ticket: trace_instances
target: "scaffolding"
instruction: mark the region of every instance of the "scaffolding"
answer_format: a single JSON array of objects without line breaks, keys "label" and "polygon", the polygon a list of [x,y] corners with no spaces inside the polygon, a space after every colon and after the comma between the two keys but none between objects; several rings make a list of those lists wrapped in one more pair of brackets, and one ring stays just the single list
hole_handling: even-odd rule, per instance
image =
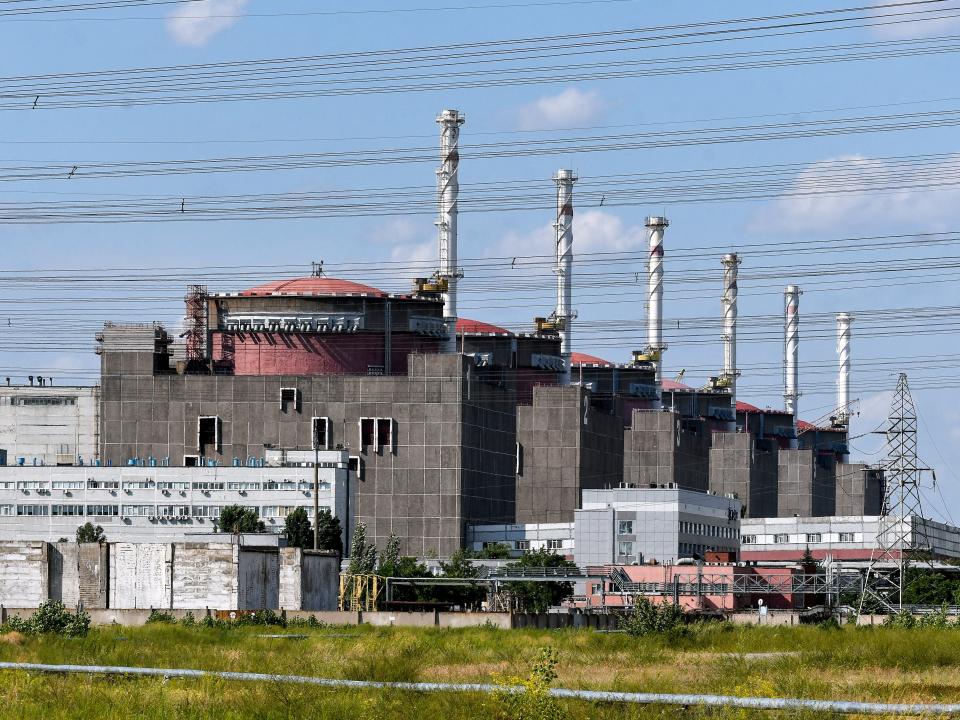
[{"label": "scaffolding", "polygon": [[186,351],[186,358],[188,363],[203,362],[206,355],[205,351],[207,338],[207,306],[209,296],[207,286],[203,285],[190,285],[185,300],[186,307],[185,328],[184,332]]},{"label": "scaffolding", "polygon": [[368,612],[377,611],[380,606],[384,590],[384,578],[374,574],[340,574],[338,610],[355,612],[362,611]]}]

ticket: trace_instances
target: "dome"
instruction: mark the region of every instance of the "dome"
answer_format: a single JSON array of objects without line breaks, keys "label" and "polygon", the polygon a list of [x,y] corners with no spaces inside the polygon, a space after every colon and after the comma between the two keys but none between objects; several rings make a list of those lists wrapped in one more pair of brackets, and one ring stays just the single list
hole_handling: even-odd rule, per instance
[{"label": "dome", "polygon": [[356,295],[378,297],[386,297],[388,293],[373,287],[351,281],[322,276],[310,276],[304,277],[274,281],[239,292],[239,296],[268,296],[273,295],[316,296]]}]

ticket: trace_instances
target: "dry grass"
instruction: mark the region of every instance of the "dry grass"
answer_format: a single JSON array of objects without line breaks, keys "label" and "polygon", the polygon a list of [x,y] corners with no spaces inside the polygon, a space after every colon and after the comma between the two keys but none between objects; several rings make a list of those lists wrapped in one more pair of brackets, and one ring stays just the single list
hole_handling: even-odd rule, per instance
[{"label": "dry grass", "polygon": [[[461,682],[489,682],[496,676],[526,675],[540,647],[552,645],[560,655],[558,686],[615,690],[828,698],[898,702],[960,702],[960,630],[824,629],[704,627],[681,639],[641,638],[584,631],[507,631],[481,628],[456,630],[398,628],[296,629],[308,637],[302,640],[260,638],[261,628],[212,629],[157,625],[144,628],[99,628],[84,639],[0,635],[0,659],[9,661],[173,667],[300,674],[355,679]],[[131,717],[187,718],[398,717],[486,718],[498,716],[488,697],[429,695],[381,691],[337,691],[287,685],[230,683],[214,680],[193,681],[47,676],[8,672],[0,674],[0,691],[6,699],[2,717],[45,718],[96,717],[100,720]],[[768,714],[708,711],[566,703],[572,718],[681,717],[774,717]]]}]

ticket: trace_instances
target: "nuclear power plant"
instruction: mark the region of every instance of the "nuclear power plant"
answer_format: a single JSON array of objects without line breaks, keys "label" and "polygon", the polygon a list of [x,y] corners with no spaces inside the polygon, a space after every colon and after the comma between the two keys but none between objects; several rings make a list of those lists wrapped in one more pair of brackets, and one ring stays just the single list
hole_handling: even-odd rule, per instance
[{"label": "nuclear power plant", "polygon": [[[406,555],[445,557],[464,546],[507,541],[516,552],[531,548],[530,539],[555,533],[546,547],[587,553],[591,535],[574,528],[588,495],[595,508],[606,491],[618,493],[616,503],[639,504],[651,493],[679,519],[647,519],[651,533],[669,521],[675,541],[661,561],[760,544],[763,531],[743,531],[783,517],[796,524],[881,515],[884,477],[879,468],[851,460],[848,436],[853,317],[837,307],[837,401],[829,420],[819,426],[800,419],[801,287],[784,288],[783,408],[758,408],[737,392],[738,270],[744,258],[735,246],[717,258],[723,365],[704,387],[692,387],[664,376],[664,282],[670,273],[670,224],[666,216],[647,217],[646,346],[621,359],[572,351],[576,328],[576,174],[570,168],[556,171],[556,304],[519,332],[460,316],[457,291],[472,281],[458,264],[459,139],[465,116],[452,108],[440,113],[436,271],[429,277],[410,278],[410,292],[394,295],[366,283],[328,276],[319,263],[309,274],[242,288],[191,286],[186,296],[186,328],[107,322],[96,338],[101,378],[95,387],[73,388],[31,383],[0,388],[0,537],[54,541],[86,519],[102,524],[111,538],[174,540],[211,530],[211,519],[227,504],[249,505],[276,531],[293,507],[314,507],[313,466],[322,468],[323,504],[341,517],[345,529],[364,522],[368,538],[382,545],[396,534]],[[654,559],[640,550],[641,518],[612,529],[610,563]],[[52,419],[58,429],[40,437],[29,429]],[[862,534],[846,542],[870,543]]]}]

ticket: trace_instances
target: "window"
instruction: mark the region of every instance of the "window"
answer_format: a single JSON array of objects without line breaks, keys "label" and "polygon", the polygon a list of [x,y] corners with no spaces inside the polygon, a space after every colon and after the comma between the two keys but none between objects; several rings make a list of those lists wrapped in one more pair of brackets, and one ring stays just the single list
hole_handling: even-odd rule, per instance
[{"label": "window", "polygon": [[281,388],[281,397],[280,401],[281,405],[281,412],[286,413],[290,411],[300,412],[301,407],[300,400],[300,393],[298,388]]},{"label": "window", "polygon": [[851,532],[840,532],[839,535],[839,542],[844,543],[850,543],[855,542],[855,534]]},{"label": "window", "polygon": [[627,541],[618,542],[618,556],[633,556],[633,542]]},{"label": "window", "polygon": [[119,489],[120,485],[120,482],[116,480],[101,480],[87,479],[87,489],[103,489],[112,490]]},{"label": "window", "polygon": [[602,591],[602,583],[590,583],[590,590],[591,590],[590,594],[595,595],[599,595]]},{"label": "window", "polygon": [[523,476],[523,447],[521,443],[517,442],[516,444],[515,469],[515,474],[518,476]]},{"label": "window", "polygon": [[563,540],[559,539],[548,539],[545,547],[549,550],[559,550],[563,548]]},{"label": "window", "polygon": [[821,533],[806,533],[806,543],[819,543],[822,541],[822,537]]},{"label": "window", "polygon": [[206,492],[222,490],[224,489],[224,482],[217,482],[204,481],[200,482],[192,482],[192,489]]},{"label": "window", "polygon": [[171,505],[157,506],[157,515],[161,517],[174,517],[176,518],[189,517],[190,513],[190,506]]},{"label": "window", "polygon": [[17,516],[47,516],[49,513],[49,506],[45,505],[17,505]]},{"label": "window", "polygon": [[393,434],[394,426],[394,421],[390,419],[377,418],[377,443],[378,447],[387,447],[392,449],[394,442]]},{"label": "window", "polygon": [[273,518],[285,518],[299,506],[263,506],[262,517]]},{"label": "window", "polygon": [[359,422],[360,424],[360,446],[363,448],[374,444],[375,440],[376,423],[374,418],[361,418]]},{"label": "window", "polygon": [[235,491],[259,491],[262,487],[261,483],[257,482],[250,482],[236,481],[227,483],[227,489]]},{"label": "window", "polygon": [[154,516],[156,513],[153,505],[123,505],[121,509],[121,514],[126,517]]},{"label": "window", "polygon": [[165,490],[169,491],[174,490],[186,490],[190,488],[190,483],[183,481],[160,481],[156,483],[159,490]]},{"label": "window", "polygon": [[198,417],[198,448],[201,456],[206,455],[208,450],[212,453],[219,453],[221,449],[221,421],[219,417],[215,416]]},{"label": "window", "polygon": [[784,544],[789,543],[789,534],[775,534],[772,541],[776,544]]},{"label": "window", "polygon": [[122,486],[124,490],[149,489],[155,485],[152,479],[144,479],[142,480],[133,480],[123,481]]},{"label": "window", "polygon": [[514,546],[515,544],[515,549],[522,551],[528,551],[530,548],[530,544],[529,540],[516,540]]},{"label": "window", "polygon": [[184,455],[184,467],[195,467],[200,466],[200,457],[196,455]]},{"label": "window", "polygon": [[298,489],[298,483],[293,480],[282,479],[280,480],[268,480],[264,486],[266,490],[295,491]]},{"label": "window", "polygon": [[362,458],[358,456],[349,456],[348,461],[348,470],[354,473],[356,478],[359,480],[364,480],[364,462]]},{"label": "window", "polygon": [[329,430],[330,422],[328,417],[312,417],[312,430],[311,435],[312,445],[312,449],[319,450],[324,450],[329,448],[330,436]]},{"label": "window", "polygon": [[76,405],[77,397],[36,396],[13,396],[10,401],[10,405],[25,406],[43,406],[66,405]]},{"label": "window", "polygon": [[86,514],[90,516],[117,516],[119,509],[117,505],[86,505]]},{"label": "window", "polygon": [[368,365],[368,369],[367,374],[370,376],[381,376],[385,374],[385,367],[382,365]]},{"label": "window", "polygon": [[756,544],[757,540],[756,535],[744,535],[742,538],[742,544]]},{"label": "window", "polygon": [[26,490],[42,490],[47,488],[47,481],[31,480],[29,481],[17,481],[17,489]]},{"label": "window", "polygon": [[13,516],[16,514],[15,510],[16,510],[15,506],[11,504],[0,505],[0,516]]},{"label": "window", "polygon": [[207,518],[219,518],[222,509],[221,506],[208,506],[205,505],[201,506],[193,506],[192,510],[192,514],[194,517]]},{"label": "window", "polygon": [[623,521],[619,521],[618,526],[618,535],[629,535],[633,534],[633,521],[629,520],[625,520]]},{"label": "window", "polygon": [[83,489],[85,485],[84,481],[80,480],[74,481],[55,480],[51,483],[54,490],[79,490]]},{"label": "window", "polygon": [[53,505],[51,514],[55,516],[82,516],[84,509],[82,505]]}]

